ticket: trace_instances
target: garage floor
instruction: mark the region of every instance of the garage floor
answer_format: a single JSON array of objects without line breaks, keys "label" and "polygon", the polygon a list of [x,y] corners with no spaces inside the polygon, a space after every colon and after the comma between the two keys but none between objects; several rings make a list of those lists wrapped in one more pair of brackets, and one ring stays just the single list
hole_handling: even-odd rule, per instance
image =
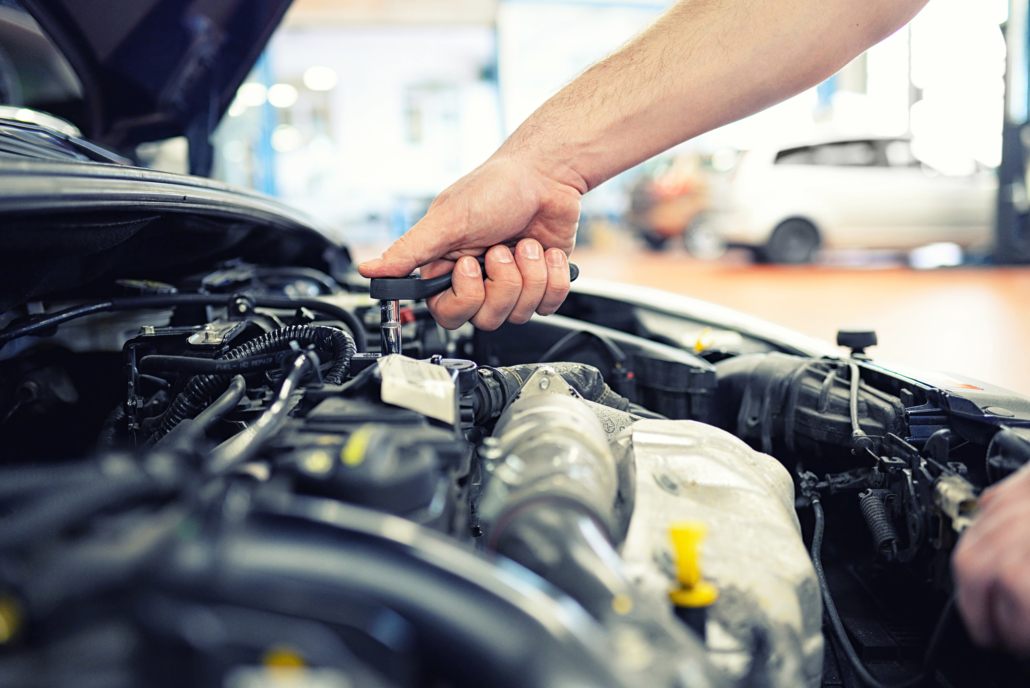
[{"label": "garage floor", "polygon": [[[869,352],[876,359],[963,375],[1030,395],[1030,268],[953,268],[930,271],[911,270],[899,262],[867,256],[830,256],[822,265],[798,267],[752,265],[743,253],[732,253],[717,262],[698,261],[680,249],[664,253],[647,252],[629,241],[615,240],[605,248],[579,248],[572,257],[587,276],[666,290],[734,308],[832,342],[839,327],[867,327],[877,330],[880,344]],[[379,255],[385,246],[354,247],[355,258],[362,260]]]},{"label": "garage floor", "polygon": [[832,342],[839,327],[858,326],[876,329],[880,345],[868,351],[873,358],[971,377],[1030,395],[1030,268],[953,268],[922,272],[884,261],[860,268],[825,265],[799,267],[755,266],[741,256],[730,255],[717,262],[701,262],[681,252],[653,253],[623,247],[619,250],[577,249],[573,258],[587,275],[666,290],[728,306]]}]

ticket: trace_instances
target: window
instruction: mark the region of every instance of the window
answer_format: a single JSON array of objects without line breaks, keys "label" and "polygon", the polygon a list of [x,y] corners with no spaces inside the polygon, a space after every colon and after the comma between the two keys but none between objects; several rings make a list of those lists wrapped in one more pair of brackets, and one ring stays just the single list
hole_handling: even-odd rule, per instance
[{"label": "window", "polygon": [[898,168],[919,167],[920,163],[914,155],[912,149],[910,142],[906,140],[893,140],[885,142],[884,151],[887,162],[890,167]]},{"label": "window", "polygon": [[779,152],[776,157],[775,164],[781,164],[858,167],[885,166],[887,162],[878,153],[873,141],[848,141],[787,149]]}]

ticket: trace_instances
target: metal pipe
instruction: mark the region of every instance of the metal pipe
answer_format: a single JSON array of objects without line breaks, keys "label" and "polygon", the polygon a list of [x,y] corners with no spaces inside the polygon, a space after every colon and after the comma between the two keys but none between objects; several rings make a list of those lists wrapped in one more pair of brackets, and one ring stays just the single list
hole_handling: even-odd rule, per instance
[{"label": "metal pipe", "polygon": [[402,342],[401,325],[399,315],[399,300],[380,300],[381,312],[381,352],[383,356],[391,354],[402,354]]}]

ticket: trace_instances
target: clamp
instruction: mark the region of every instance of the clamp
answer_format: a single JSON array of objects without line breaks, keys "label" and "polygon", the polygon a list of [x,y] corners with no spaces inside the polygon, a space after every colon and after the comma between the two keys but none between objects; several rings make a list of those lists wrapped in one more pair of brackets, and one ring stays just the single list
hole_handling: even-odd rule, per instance
[{"label": "clamp", "polygon": [[[402,353],[401,324],[399,310],[399,300],[422,300],[442,292],[451,287],[452,272],[429,279],[422,279],[416,275],[400,278],[375,278],[370,281],[370,297],[379,300],[381,313],[381,355],[398,354]],[[570,281],[575,281],[579,275],[579,267],[570,261]],[[480,255],[477,259],[485,277],[485,257]]]}]

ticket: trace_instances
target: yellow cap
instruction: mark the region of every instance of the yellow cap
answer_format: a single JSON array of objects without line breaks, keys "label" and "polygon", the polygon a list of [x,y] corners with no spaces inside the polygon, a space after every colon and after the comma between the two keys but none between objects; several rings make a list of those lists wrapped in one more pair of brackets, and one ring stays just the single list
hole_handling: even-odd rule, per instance
[{"label": "yellow cap", "polygon": [[341,450],[340,457],[344,464],[352,467],[360,465],[365,460],[366,452],[375,432],[375,428],[370,425],[363,425],[351,435],[348,441]]},{"label": "yellow cap", "polygon": [[706,525],[699,521],[688,521],[673,524],[670,528],[670,534],[676,554],[677,576],[680,587],[669,594],[674,604],[681,607],[702,607],[712,605],[718,597],[718,589],[711,583],[703,579],[699,560],[700,546],[706,535]]},{"label": "yellow cap", "polygon": [[694,353],[700,353],[715,345],[715,335],[712,327],[708,326],[701,330],[695,343],[694,348]]},{"label": "yellow cap", "polygon": [[0,644],[5,644],[14,638],[20,629],[22,620],[22,612],[20,607],[13,597],[4,596],[0,598]]},{"label": "yellow cap", "polygon": [[267,651],[261,661],[267,669],[302,669],[306,667],[306,663],[301,655],[295,649],[288,647],[272,647]]}]

